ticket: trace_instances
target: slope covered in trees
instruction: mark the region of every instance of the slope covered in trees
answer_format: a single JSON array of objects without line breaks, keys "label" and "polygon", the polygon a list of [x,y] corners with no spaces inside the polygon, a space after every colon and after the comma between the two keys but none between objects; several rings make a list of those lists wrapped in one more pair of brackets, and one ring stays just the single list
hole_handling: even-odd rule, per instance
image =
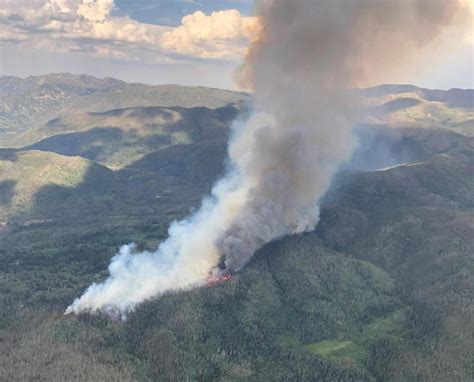
[{"label": "slope covered in trees", "polygon": [[[322,203],[321,221],[313,232],[280,239],[261,248],[248,266],[228,281],[198,289],[165,295],[142,305],[122,323],[99,315],[63,316],[64,308],[91,283],[106,278],[108,263],[119,245],[134,241],[142,248],[154,249],[165,237],[169,223],[188,214],[210,190],[213,181],[222,171],[229,125],[238,106],[222,109],[182,108],[178,111],[187,118],[179,128],[191,137],[188,141],[177,141],[142,152],[139,138],[129,142],[132,151],[141,155],[127,158],[124,141],[104,140],[109,153],[116,147],[123,157],[119,167],[80,151],[57,152],[66,149],[63,144],[46,146],[45,139],[27,143],[39,151],[27,146],[0,150],[0,380],[146,380],[240,380],[405,381],[409,380],[468,381],[473,379],[472,301],[473,289],[473,139],[440,128],[424,130],[363,125],[375,132],[364,142],[352,167],[341,170]],[[157,104],[151,109],[105,110],[104,131],[114,128],[152,132],[159,128],[142,125],[143,118],[156,118],[164,109]],[[97,128],[97,115],[82,114],[80,132]],[[390,161],[372,154],[380,144],[392,148]],[[69,122],[57,127],[48,140],[66,134],[72,126]],[[412,156],[399,155],[404,147]]]}]

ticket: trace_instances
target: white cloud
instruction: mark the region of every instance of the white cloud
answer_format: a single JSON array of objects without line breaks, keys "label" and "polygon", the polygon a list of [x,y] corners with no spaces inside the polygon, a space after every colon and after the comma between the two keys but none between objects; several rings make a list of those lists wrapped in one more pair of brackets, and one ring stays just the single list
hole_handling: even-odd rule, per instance
[{"label": "white cloud", "polygon": [[249,39],[251,40],[258,32],[258,19],[255,17],[242,17],[238,10],[226,10],[213,13],[207,17],[203,12],[198,11],[190,15],[185,16],[182,20],[182,25],[165,32],[161,37],[161,44],[164,48],[178,53],[209,58],[223,58],[234,57],[242,55]]},{"label": "white cloud", "polygon": [[90,0],[83,0],[83,2],[78,5],[76,13],[78,16],[82,16],[86,19],[95,22],[104,22],[109,16],[110,12],[113,8],[114,4],[113,0],[96,0],[98,1]]},{"label": "white cloud", "polygon": [[148,60],[151,52],[155,55],[154,62],[170,62],[169,52],[181,55],[179,61],[186,61],[186,57],[195,58],[233,59],[241,56],[254,33],[257,25],[257,19],[253,17],[244,17],[236,10],[230,10],[215,12],[208,16],[200,11],[182,18],[182,25],[175,28],[142,23],[128,17],[114,16],[110,13],[114,7],[114,0],[3,0],[0,12],[0,43],[4,45],[13,43],[20,44],[26,49],[44,49],[54,52],[75,52],[124,60],[136,60],[145,50]]}]

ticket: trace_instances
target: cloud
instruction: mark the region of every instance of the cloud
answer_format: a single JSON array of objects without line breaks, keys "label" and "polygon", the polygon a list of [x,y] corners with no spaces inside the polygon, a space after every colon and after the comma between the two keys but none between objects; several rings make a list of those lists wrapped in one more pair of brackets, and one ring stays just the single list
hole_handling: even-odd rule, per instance
[{"label": "cloud", "polygon": [[249,40],[253,40],[258,35],[259,27],[258,19],[255,17],[242,17],[238,10],[229,10],[214,12],[207,17],[201,10],[196,12],[183,18],[181,26],[172,29],[163,33],[161,37],[161,43],[162,47],[168,50],[183,54],[207,58],[231,58],[240,56],[245,52],[245,48]]},{"label": "cloud", "polygon": [[80,52],[94,56],[112,58],[123,60],[139,60],[145,53],[148,60],[152,51],[154,62],[184,61],[195,58],[218,59],[238,59],[244,53],[245,47],[255,33],[258,23],[256,17],[243,17],[238,10],[229,10],[214,12],[208,16],[199,11],[184,17],[180,26],[172,27],[143,23],[126,16],[113,16],[114,0],[4,0],[0,12],[0,44],[20,44],[26,49],[36,50],[43,49],[53,52]]},{"label": "cloud", "polygon": [[96,1],[92,0],[85,0],[80,4],[78,5],[76,13],[78,16],[82,16],[86,19],[95,22],[104,22],[109,16],[110,12],[113,8],[114,4],[113,0],[100,0]]}]

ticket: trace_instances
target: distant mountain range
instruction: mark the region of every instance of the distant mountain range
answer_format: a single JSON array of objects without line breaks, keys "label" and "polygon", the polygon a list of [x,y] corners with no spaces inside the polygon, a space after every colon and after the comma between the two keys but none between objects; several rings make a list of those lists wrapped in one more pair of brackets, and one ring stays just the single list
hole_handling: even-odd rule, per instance
[{"label": "distant mountain range", "polygon": [[[249,100],[249,94],[213,89],[167,85],[152,86],[141,84],[130,84],[111,78],[99,79],[91,76],[64,74],[49,74],[51,75],[34,76],[24,79],[8,76],[0,76],[0,140],[3,146],[17,146],[25,143],[22,134],[37,129],[48,123],[58,123],[65,115],[70,119],[81,118],[80,114],[95,113],[139,107],[204,107],[213,109],[237,104],[242,101]],[[353,91],[357,96],[362,98],[367,107],[369,122],[381,123],[418,124],[422,125],[442,123],[442,127],[449,127],[460,132],[469,131],[468,125],[473,123],[474,90],[451,89],[447,91],[422,89],[409,85],[383,85],[377,87]]]},{"label": "distant mountain range", "polygon": [[[68,155],[79,155],[114,168],[122,167],[142,158],[158,148],[172,145],[217,139],[226,139],[227,133],[226,127],[251,98],[249,94],[221,90],[171,85],[152,86],[140,84],[129,84],[112,78],[98,79],[92,76],[64,74],[53,74],[22,79],[13,77],[0,77],[0,147],[18,148],[26,147]],[[448,129],[464,135],[474,135],[474,91],[455,89],[447,91],[423,89],[408,85],[383,85],[377,87],[352,91],[362,99],[365,109],[360,121],[362,125],[404,128],[417,127],[434,127],[444,130]],[[410,136],[422,133],[418,131]]]},{"label": "distant mountain range", "polygon": [[196,107],[216,108],[238,103],[241,99],[245,98],[245,94],[223,90],[173,85],[152,86],[141,84],[129,84],[122,81],[110,78],[100,79],[90,76],[65,74],[51,74],[47,75],[29,77],[25,79],[7,76],[0,76],[0,141],[3,146],[21,144],[23,140],[15,141],[18,136],[28,131],[41,127],[49,121],[63,117],[78,114],[110,111],[108,110],[138,107],[159,106],[165,107],[178,106],[187,108]]},{"label": "distant mountain range", "polygon": [[153,86],[67,74],[53,74],[28,78],[0,77],[0,380],[48,380],[153,381],[157,380],[284,381],[472,381],[474,266],[474,124],[473,90],[429,90],[407,85],[387,85],[352,91],[362,99],[365,110],[354,130],[359,145],[351,162],[342,168],[322,202],[321,220],[314,232],[283,238],[262,248],[247,267],[229,281],[209,287],[162,296],[139,307],[126,322],[115,322],[101,316],[63,316],[64,308],[90,284],[105,279],[108,265],[118,246],[133,241],[143,249],[153,249],[166,237],[169,223],[188,214],[210,190],[215,179],[223,172],[230,127],[235,118],[246,114],[252,95],[215,89],[185,87],[172,85]]}]

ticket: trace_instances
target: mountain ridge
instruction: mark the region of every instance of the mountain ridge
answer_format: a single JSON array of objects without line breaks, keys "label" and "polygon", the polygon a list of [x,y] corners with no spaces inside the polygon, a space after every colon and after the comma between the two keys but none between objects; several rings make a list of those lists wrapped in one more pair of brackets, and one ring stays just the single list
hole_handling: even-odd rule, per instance
[{"label": "mountain ridge", "polygon": [[[470,108],[451,108],[437,101],[407,102],[404,92],[400,98],[374,100],[381,105],[394,100],[397,107],[371,115],[372,120],[354,127],[360,144],[352,161],[338,173],[321,203],[320,220],[314,231],[281,238],[260,248],[248,265],[228,281],[197,289],[170,293],[144,303],[122,323],[100,315],[63,316],[65,308],[91,284],[106,279],[110,261],[120,245],[135,242],[140,249],[153,251],[167,236],[168,224],[189,215],[210,192],[213,183],[225,169],[226,145],[233,119],[246,114],[246,106],[238,103],[216,107],[144,105],[110,109],[110,101],[100,102],[101,111],[84,110],[82,103],[42,122],[28,144],[0,150],[0,380],[96,380],[129,381],[185,380],[259,381],[263,380],[376,381],[396,380],[471,381],[474,373],[469,355],[473,353],[472,323],[474,205],[472,167],[474,160],[474,139],[451,130],[458,121],[469,122]],[[206,89],[211,102],[228,102]],[[182,95],[167,94],[176,103]],[[201,89],[191,97],[205,97]],[[438,111],[429,115],[426,104]],[[136,96],[137,103],[147,95]]]}]

